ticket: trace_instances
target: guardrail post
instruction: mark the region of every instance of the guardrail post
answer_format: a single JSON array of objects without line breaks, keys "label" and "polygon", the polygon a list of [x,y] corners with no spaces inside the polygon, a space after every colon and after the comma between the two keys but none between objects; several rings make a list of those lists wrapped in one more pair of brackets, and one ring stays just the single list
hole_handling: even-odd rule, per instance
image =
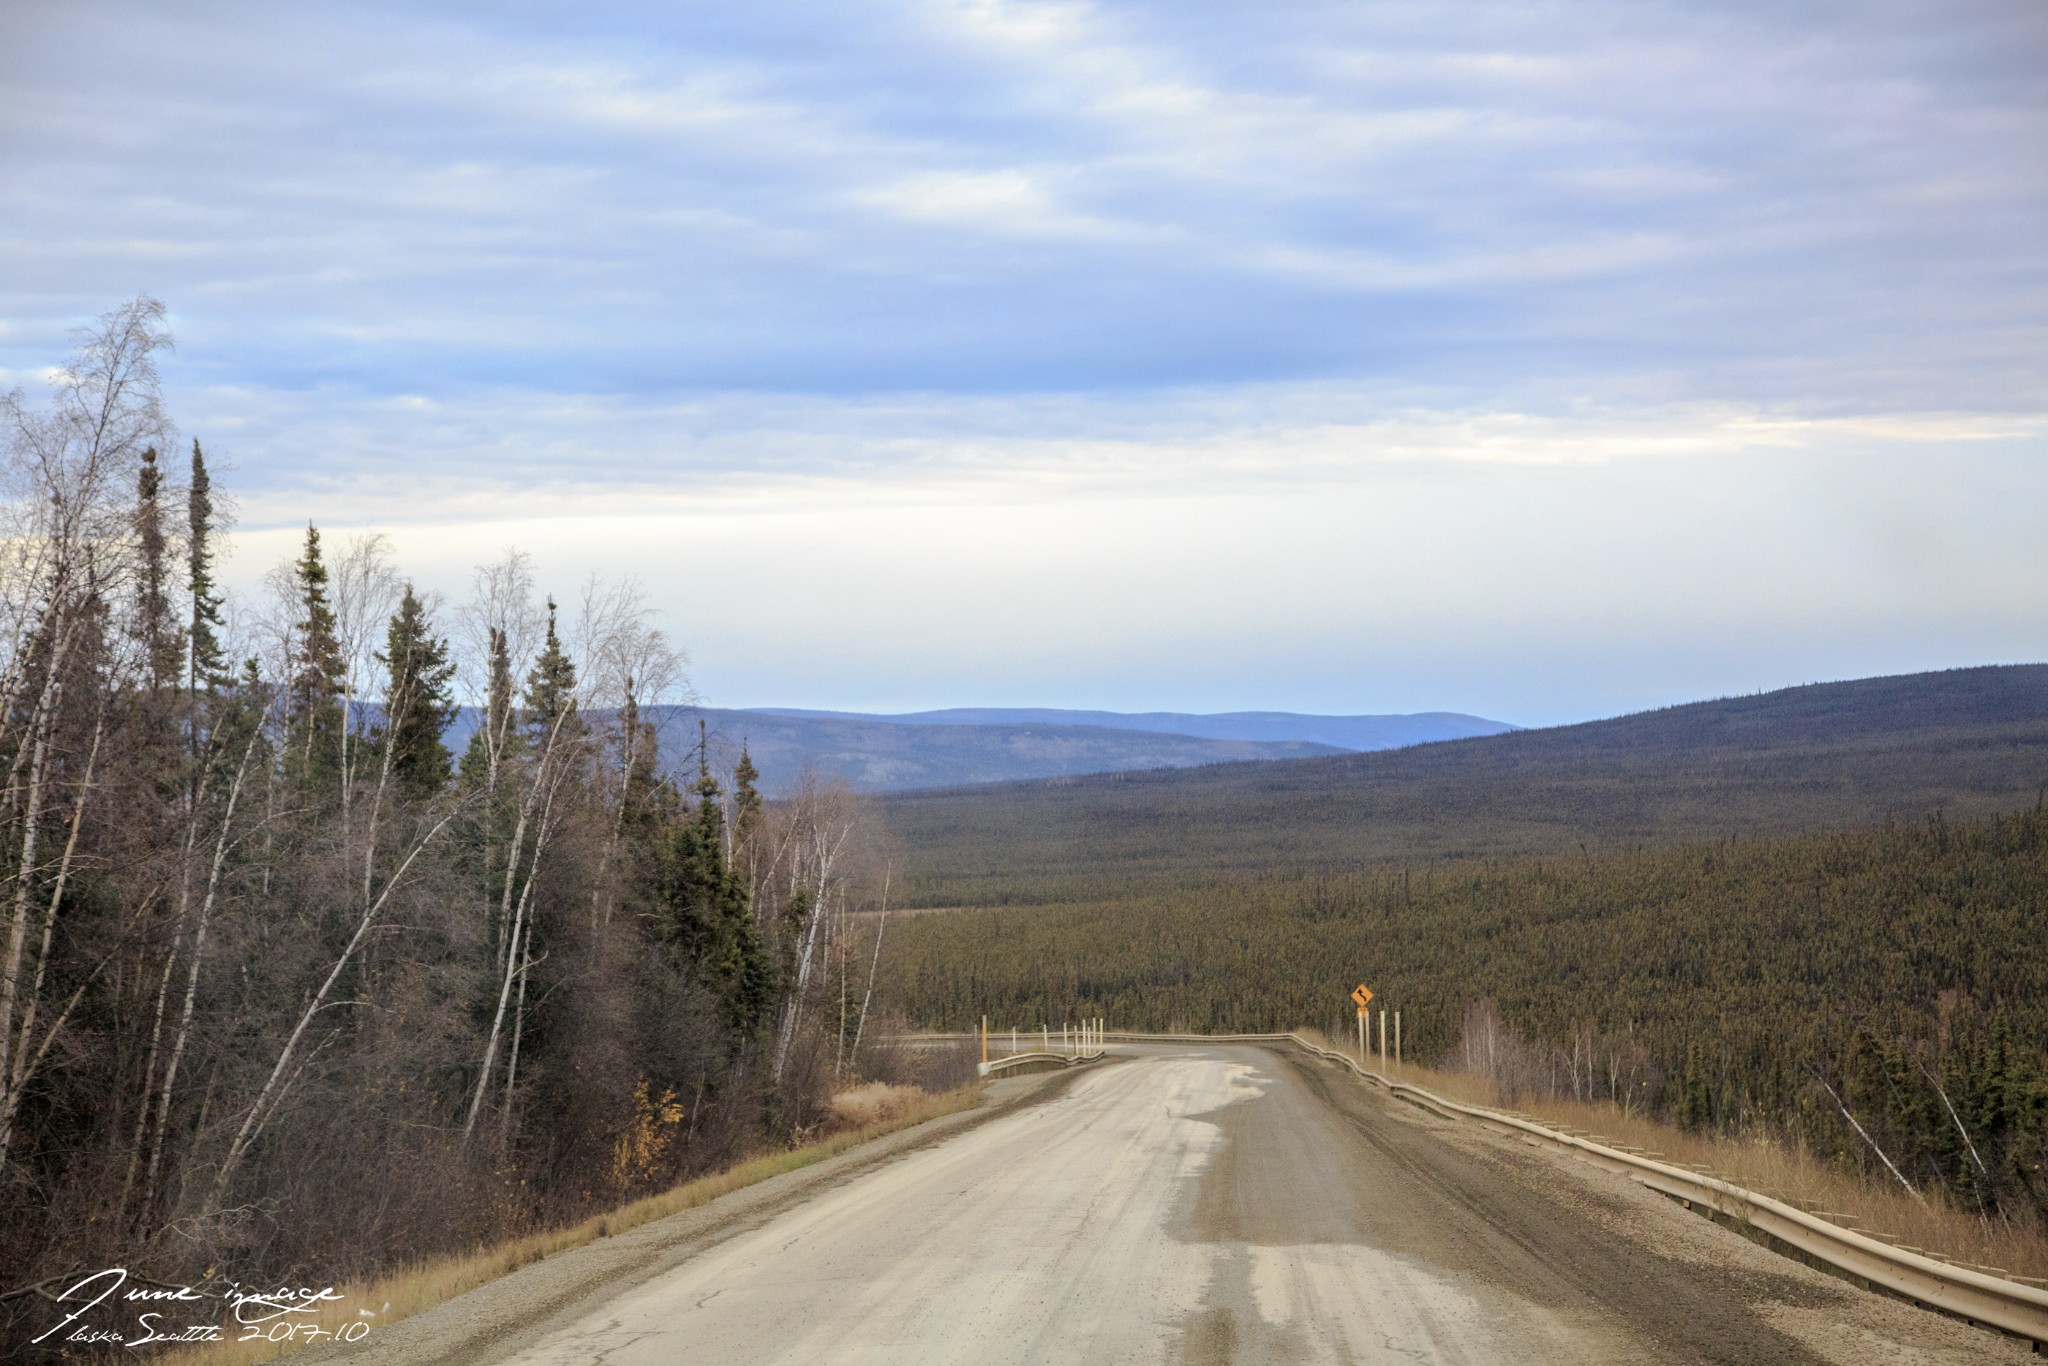
[{"label": "guardrail post", "polygon": [[1397,1071],[1402,1067],[1401,1025],[1401,1012],[1397,1010],[1394,1017],[1395,1021],[1395,1064]]}]

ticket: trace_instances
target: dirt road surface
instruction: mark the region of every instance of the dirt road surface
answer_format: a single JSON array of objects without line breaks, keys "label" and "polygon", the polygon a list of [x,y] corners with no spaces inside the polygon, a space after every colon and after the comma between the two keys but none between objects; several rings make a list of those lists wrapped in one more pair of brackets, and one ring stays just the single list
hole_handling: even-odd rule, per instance
[{"label": "dirt road surface", "polygon": [[[511,1335],[474,1359],[542,1366],[768,1363],[1516,1362],[1945,1363],[2036,1360],[2020,1343],[1869,1293],[1770,1253],[1610,1172],[1417,1110],[1304,1055],[1225,1046],[1129,1049],[1031,1103],[897,1155],[729,1229],[657,1274],[606,1298],[600,1293]],[[408,1325],[399,1324],[386,1346],[401,1349]]]}]

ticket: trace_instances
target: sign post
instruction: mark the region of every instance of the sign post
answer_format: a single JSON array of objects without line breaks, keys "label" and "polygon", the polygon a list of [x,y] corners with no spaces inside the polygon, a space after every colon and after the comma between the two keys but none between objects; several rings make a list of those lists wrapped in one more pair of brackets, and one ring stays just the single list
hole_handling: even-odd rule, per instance
[{"label": "sign post", "polygon": [[1370,988],[1361,983],[1349,994],[1357,1007],[1360,1060],[1361,1066],[1365,1066],[1368,1060],[1367,1045],[1367,1033],[1368,1007],[1374,995]]}]

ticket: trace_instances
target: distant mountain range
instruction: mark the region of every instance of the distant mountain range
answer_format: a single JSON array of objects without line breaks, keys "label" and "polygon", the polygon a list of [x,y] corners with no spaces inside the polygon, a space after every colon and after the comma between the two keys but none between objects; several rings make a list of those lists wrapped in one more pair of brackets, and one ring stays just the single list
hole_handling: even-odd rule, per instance
[{"label": "distant mountain range", "polygon": [[842,779],[858,791],[883,792],[1337,754],[1513,730],[1503,723],[1446,712],[1406,716],[1320,716],[1265,711],[1211,715],[993,708],[886,715],[792,709],[661,708],[656,715],[672,758],[685,752],[700,717],[712,736],[714,754],[729,762],[743,743],[762,774],[762,786],[771,796],[793,790],[807,768]]},{"label": "distant mountain range", "polygon": [[978,904],[1034,888],[1157,876],[1169,881],[1194,869],[1281,870],[1448,858],[1508,858],[1861,827],[1941,813],[1956,819],[1980,818],[2035,804],[2048,784],[2048,664],[1985,667],[1819,684],[1687,704],[1604,720],[1376,753],[1344,754],[1262,765],[1093,776],[945,792],[890,794],[882,804],[884,817],[912,854],[913,895],[932,905]]},{"label": "distant mountain range", "polygon": [[1043,708],[958,708],[898,714],[881,714],[757,707],[748,713],[800,718],[871,721],[900,725],[975,726],[1076,726],[1225,740],[1274,743],[1307,742],[1340,750],[1364,752],[1443,740],[1500,734],[1517,728],[1507,723],[1451,712],[1380,715],[1322,715],[1259,711],[1195,714],[1172,712],[1129,713]]},{"label": "distant mountain range", "polygon": [[[795,791],[807,770],[844,781],[858,792],[894,792],[1241,762],[1337,755],[1511,731],[1507,724],[1455,713],[1372,716],[1328,716],[1273,712],[1202,714],[1114,712],[1016,708],[957,709],[907,714],[873,714],[776,708],[746,710],[657,705],[642,710],[661,738],[663,754],[672,772],[693,764],[699,723],[705,723],[716,768],[728,768],[745,745],[770,797]],[[459,757],[477,725],[476,708],[460,708],[443,739]]]}]

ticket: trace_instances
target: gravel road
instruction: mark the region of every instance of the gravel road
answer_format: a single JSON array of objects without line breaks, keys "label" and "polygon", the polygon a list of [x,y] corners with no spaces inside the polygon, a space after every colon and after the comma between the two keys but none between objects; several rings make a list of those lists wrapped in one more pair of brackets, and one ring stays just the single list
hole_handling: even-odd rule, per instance
[{"label": "gravel road", "polygon": [[[672,1366],[677,1363],[1517,1362],[1952,1363],[2034,1359],[2018,1343],[1864,1291],[1774,1255],[1612,1173],[1392,1101],[1327,1064],[1298,1055],[1221,1046],[1119,1049],[1126,1056],[1045,1087],[1047,1097],[919,1143],[705,1234],[671,1264],[606,1297],[595,1292],[465,1358],[536,1366]],[[553,1262],[519,1273],[541,1288]],[[464,1314],[461,1300],[422,1318]],[[398,1324],[385,1351],[412,1340]]]}]

